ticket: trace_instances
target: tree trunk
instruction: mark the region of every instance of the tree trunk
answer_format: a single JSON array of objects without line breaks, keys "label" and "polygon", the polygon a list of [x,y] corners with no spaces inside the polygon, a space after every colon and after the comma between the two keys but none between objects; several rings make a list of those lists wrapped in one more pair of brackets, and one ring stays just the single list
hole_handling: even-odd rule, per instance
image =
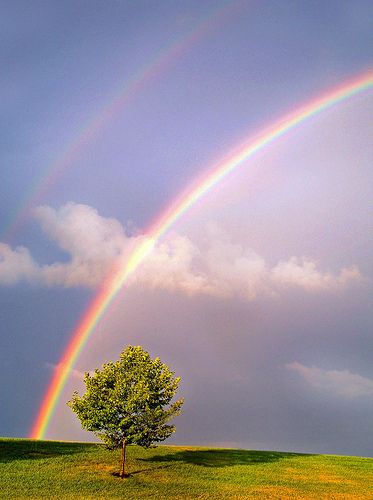
[{"label": "tree trunk", "polygon": [[122,459],[120,476],[122,479],[127,476],[127,475],[125,471],[125,465],[126,447],[126,439],[123,439],[122,444]]}]

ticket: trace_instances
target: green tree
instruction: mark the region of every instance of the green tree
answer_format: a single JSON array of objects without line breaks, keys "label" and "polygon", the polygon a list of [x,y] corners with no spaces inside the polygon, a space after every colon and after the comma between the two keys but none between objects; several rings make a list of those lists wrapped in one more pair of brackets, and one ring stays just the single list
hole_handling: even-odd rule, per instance
[{"label": "green tree", "polygon": [[150,447],[154,442],[163,441],[176,431],[175,426],[166,424],[170,419],[179,414],[183,403],[183,398],[170,404],[177,391],[180,378],[174,377],[174,373],[158,358],[152,360],[148,352],[144,351],[141,346],[129,346],[121,353],[119,361],[104,364],[101,370],[96,369],[93,375],[85,373],[84,381],[86,385],[86,392],[81,397],[75,391],[71,400],[66,403],[77,414],[83,428],[94,433],[111,449],[122,448],[122,456],[120,477],[126,477],[125,461],[127,444],[135,444],[145,447]]}]

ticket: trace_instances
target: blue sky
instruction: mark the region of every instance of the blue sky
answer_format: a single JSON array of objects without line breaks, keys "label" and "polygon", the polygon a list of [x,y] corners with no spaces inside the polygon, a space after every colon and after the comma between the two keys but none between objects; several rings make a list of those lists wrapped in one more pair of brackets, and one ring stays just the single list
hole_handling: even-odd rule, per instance
[{"label": "blue sky", "polygon": [[[0,231],[1,250],[0,269],[1,435],[26,437],[54,368],[73,330],[117,252],[125,252],[129,244],[192,181],[241,142],[304,102],[372,67],[372,2],[291,2],[167,2],[33,2],[3,2],[0,8],[1,113],[0,156],[2,184]],[[373,386],[372,354],[372,143],[371,138],[373,95],[371,90],[309,120],[232,174],[171,229],[97,328],[78,361],[53,418],[47,438],[90,440],[65,404],[74,389],[82,389],[80,373],[117,357],[127,343],[140,344],[169,364],[182,378],[186,402],[173,442],[329,453],[370,455],[372,447],[371,423]],[[56,181],[39,199],[10,240],[7,232],[35,188],[93,119],[144,69],[176,43],[193,34],[202,22],[204,32],[141,86],[80,149]]]}]

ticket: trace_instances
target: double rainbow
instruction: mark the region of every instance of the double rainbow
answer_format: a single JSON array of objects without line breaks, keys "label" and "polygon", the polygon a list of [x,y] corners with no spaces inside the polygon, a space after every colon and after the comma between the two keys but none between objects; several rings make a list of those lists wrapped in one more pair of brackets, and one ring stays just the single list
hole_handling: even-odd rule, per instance
[{"label": "double rainbow", "polygon": [[191,186],[180,195],[147,231],[144,238],[134,250],[124,266],[115,270],[110,274],[85,312],[73,333],[71,339],[60,360],[47,390],[30,433],[31,438],[40,439],[44,437],[69,374],[99,321],[121,289],[127,284],[129,278],[152,250],[157,242],[178,219],[209,191],[238,167],[249,160],[258,152],[275,141],[306,120],[361,92],[369,90],[373,87],[373,71],[359,75],[353,80],[348,82],[305,104],[261,132],[257,136],[239,147],[236,152],[229,155],[222,161],[211,168]]}]

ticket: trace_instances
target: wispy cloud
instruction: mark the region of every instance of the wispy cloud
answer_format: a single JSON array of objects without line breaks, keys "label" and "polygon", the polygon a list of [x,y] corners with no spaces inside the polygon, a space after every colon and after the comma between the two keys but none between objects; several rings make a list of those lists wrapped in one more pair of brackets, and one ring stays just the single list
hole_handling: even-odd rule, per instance
[{"label": "wispy cloud", "polygon": [[[207,294],[220,297],[239,296],[247,300],[253,300],[256,296],[276,294],[288,288],[299,288],[309,292],[335,292],[353,283],[361,282],[363,278],[356,266],[343,268],[336,274],[318,269],[316,262],[310,259],[292,257],[271,267],[253,249],[232,243],[227,235],[215,230],[206,234],[207,243],[203,251],[188,238],[174,233],[155,246],[154,250],[140,266],[131,278],[132,284],[172,291],[178,290],[190,294]],[[145,236],[128,236],[122,226],[117,220],[100,216],[91,206],[69,203],[56,210],[47,206],[36,208],[35,215],[46,235],[71,257],[67,262],[56,262],[50,265],[40,265],[34,261],[28,250],[23,247],[12,248],[4,244],[0,244],[0,284],[9,285],[24,281],[46,286],[83,287],[95,287],[100,284],[118,258],[124,265],[132,251]]]},{"label": "wispy cloud", "polygon": [[[74,368],[69,370],[69,374],[75,379],[82,381],[84,380],[85,372],[79,370]],[[47,368],[53,371],[61,367],[61,364],[55,364],[47,362],[46,364]]]},{"label": "wispy cloud", "polygon": [[351,372],[347,370],[324,370],[314,366],[308,367],[298,362],[293,362],[286,365],[286,368],[297,373],[312,387],[323,392],[332,393],[339,396],[347,398],[353,398],[361,396],[373,396],[373,380]]}]

